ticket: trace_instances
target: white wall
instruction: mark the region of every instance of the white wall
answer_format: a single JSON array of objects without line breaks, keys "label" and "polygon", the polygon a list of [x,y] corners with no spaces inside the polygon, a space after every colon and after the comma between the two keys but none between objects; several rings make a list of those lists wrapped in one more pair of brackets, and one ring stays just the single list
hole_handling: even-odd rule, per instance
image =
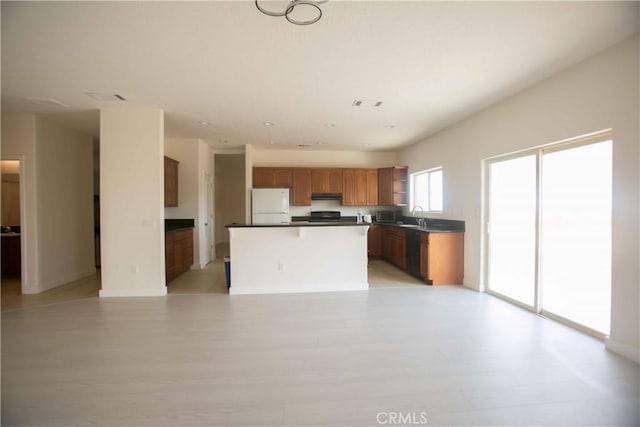
[{"label": "white wall", "polygon": [[37,229],[36,214],[37,210],[36,189],[36,116],[31,114],[14,114],[2,113],[1,134],[1,154],[3,159],[20,159],[22,168],[20,189],[22,202],[21,216],[22,274],[22,293],[39,293],[39,281],[37,255]]},{"label": "white wall", "polygon": [[2,114],[2,158],[20,158],[22,169],[21,177],[22,219],[21,235],[22,251],[22,292],[28,294],[41,292],[95,273],[94,261],[93,204],[93,171],[91,137],[67,128],[47,119],[25,114]]},{"label": "white wall", "polygon": [[164,251],[164,118],[162,110],[151,108],[124,106],[103,108],[100,112],[100,145],[102,282],[101,297],[120,296],[149,296],[166,294]]},{"label": "white wall", "polygon": [[640,349],[640,286],[638,237],[639,233],[639,70],[639,42],[637,35],[509,99],[483,111],[419,143],[402,150],[399,154],[399,162],[409,165],[410,172],[438,166],[444,166],[445,210],[443,217],[466,220],[465,251],[465,285],[477,289],[483,286],[481,272],[481,161],[486,158],[611,128],[613,133],[613,221],[612,326],[608,347],[637,360]]},{"label": "white wall", "polygon": [[74,281],[95,273],[94,241],[93,192],[93,154],[92,137],[62,126],[48,119],[38,118],[36,123],[37,174],[36,179],[38,244],[37,250],[39,265],[39,292],[44,290]]},{"label": "white wall", "polygon": [[398,158],[395,152],[356,151],[308,150],[284,150],[256,149],[255,146],[253,150],[252,163],[253,166],[274,166],[297,167],[339,167],[372,168],[387,167],[397,165]]}]

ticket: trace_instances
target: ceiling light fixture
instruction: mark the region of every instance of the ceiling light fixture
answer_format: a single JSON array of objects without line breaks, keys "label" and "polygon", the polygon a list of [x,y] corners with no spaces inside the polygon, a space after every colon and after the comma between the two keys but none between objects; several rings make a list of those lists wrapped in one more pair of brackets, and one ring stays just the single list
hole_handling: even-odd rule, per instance
[{"label": "ceiling light fixture", "polygon": [[210,124],[209,122],[205,121],[199,121],[199,124],[203,126],[209,126]]},{"label": "ceiling light fixture", "polygon": [[[327,2],[328,0],[291,0],[284,9],[270,10],[260,5],[266,1],[261,0],[255,0],[255,4],[258,10],[264,14],[269,16],[278,17],[284,16],[290,23],[298,25],[309,25],[319,21],[322,16],[322,11],[319,6],[320,5]],[[295,9],[306,11],[304,14],[294,13]],[[305,19],[310,10],[311,16],[309,19]],[[268,1],[266,3],[274,3]]]},{"label": "ceiling light fixture", "polygon": [[335,124],[331,123],[327,123],[323,126],[330,128],[332,128],[336,126]]},{"label": "ceiling light fixture", "polygon": [[268,122],[263,122],[263,125],[266,126],[275,126],[275,124],[271,122],[270,122],[266,121]]},{"label": "ceiling light fixture", "polygon": [[384,127],[388,129],[392,129],[395,128],[395,125],[385,125]]}]

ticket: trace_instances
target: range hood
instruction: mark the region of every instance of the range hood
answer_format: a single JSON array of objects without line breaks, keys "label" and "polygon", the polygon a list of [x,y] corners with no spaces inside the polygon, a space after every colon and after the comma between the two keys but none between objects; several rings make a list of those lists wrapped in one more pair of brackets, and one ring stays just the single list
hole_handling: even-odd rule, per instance
[{"label": "range hood", "polygon": [[312,193],[311,196],[311,200],[337,200],[341,201],[342,199],[342,193]]}]

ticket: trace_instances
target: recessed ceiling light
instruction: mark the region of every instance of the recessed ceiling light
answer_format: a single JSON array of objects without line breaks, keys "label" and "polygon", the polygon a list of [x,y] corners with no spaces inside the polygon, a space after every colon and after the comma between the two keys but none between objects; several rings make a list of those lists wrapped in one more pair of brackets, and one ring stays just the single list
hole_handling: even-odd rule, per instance
[{"label": "recessed ceiling light", "polygon": [[395,128],[395,125],[385,125],[384,127],[388,129],[392,129]]},{"label": "recessed ceiling light", "polygon": [[323,126],[330,128],[332,128],[336,126],[335,124],[331,123],[327,123]]},{"label": "recessed ceiling light", "polygon": [[205,121],[199,121],[198,123],[201,125],[205,126],[209,126],[210,124],[209,122]]},{"label": "recessed ceiling light", "polygon": [[324,142],[320,141],[318,141],[314,144],[319,145],[324,145]]},{"label": "recessed ceiling light", "polygon": [[263,122],[263,125],[266,126],[275,126],[275,124],[271,122],[265,121],[267,122]]},{"label": "recessed ceiling light", "polygon": [[364,99],[366,100],[355,100],[352,105],[352,106],[357,107],[379,107],[381,106],[383,102],[378,100],[370,100]]},{"label": "recessed ceiling light", "polygon": [[93,92],[85,92],[86,95],[90,97],[99,101],[125,101],[126,99],[122,96],[118,94],[97,93]]}]

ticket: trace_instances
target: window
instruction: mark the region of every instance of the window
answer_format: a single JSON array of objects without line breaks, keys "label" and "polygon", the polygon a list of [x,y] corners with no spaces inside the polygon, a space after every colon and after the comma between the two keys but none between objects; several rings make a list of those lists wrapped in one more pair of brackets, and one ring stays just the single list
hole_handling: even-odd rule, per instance
[{"label": "window", "polygon": [[443,212],[443,171],[441,167],[436,168],[411,174],[410,181],[410,189],[411,193],[410,208],[412,209],[416,206],[422,207],[425,212]]}]

